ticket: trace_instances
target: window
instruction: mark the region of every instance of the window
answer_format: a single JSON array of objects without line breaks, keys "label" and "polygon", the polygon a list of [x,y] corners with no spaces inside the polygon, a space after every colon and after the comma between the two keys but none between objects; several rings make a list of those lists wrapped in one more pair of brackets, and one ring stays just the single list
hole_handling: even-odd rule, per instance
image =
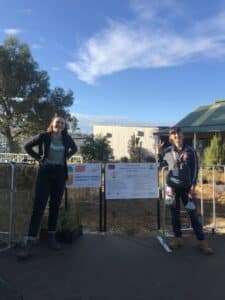
[{"label": "window", "polygon": [[111,138],[112,137],[112,133],[106,133],[106,138]]},{"label": "window", "polygon": [[142,131],[138,131],[140,130],[136,131],[136,136],[141,137],[145,136],[144,135],[144,132]]}]

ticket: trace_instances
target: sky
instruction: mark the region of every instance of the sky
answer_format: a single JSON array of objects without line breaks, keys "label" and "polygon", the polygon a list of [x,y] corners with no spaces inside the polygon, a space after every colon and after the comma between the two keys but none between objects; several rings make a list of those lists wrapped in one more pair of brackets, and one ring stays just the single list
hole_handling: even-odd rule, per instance
[{"label": "sky", "polygon": [[43,1],[13,0],[0,0],[0,45],[8,35],[16,35],[19,40],[28,44],[33,57],[38,63],[41,70],[46,70],[49,74],[51,87],[61,87],[74,92],[75,100],[70,110],[78,119],[80,131],[84,133],[91,132],[93,124],[142,125],[173,125],[199,106],[214,103],[217,99],[225,99],[225,0],[85,0],[47,0]]}]

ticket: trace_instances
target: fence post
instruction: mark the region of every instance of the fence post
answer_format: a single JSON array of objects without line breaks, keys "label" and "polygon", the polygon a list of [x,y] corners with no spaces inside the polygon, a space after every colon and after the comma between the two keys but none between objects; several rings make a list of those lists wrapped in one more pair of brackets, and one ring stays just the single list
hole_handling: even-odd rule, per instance
[{"label": "fence post", "polygon": [[214,164],[212,169],[213,175],[212,173],[213,177],[213,227],[214,227],[212,231],[214,234],[216,223],[216,211],[215,196],[215,167]]},{"label": "fence post", "polygon": [[201,196],[201,205],[200,203],[201,207],[201,214],[202,224],[204,227],[204,208],[203,204],[204,206],[203,201],[203,167],[200,167],[200,176],[201,188],[200,192]]}]

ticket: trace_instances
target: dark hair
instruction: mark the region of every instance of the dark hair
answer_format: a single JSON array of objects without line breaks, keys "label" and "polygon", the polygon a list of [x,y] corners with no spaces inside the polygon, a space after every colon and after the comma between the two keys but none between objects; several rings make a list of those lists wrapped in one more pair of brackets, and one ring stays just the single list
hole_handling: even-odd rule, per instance
[{"label": "dark hair", "polygon": [[47,129],[47,132],[52,133],[53,131],[53,123],[56,118],[60,118],[64,120],[65,122],[65,127],[62,132],[62,135],[68,135],[68,128],[65,118],[60,116],[56,114],[52,119]]},{"label": "dark hair", "polygon": [[175,134],[179,134],[179,133],[183,135],[180,127],[173,126],[175,127],[171,127],[169,131],[169,141],[172,145],[173,141],[173,138],[172,140],[171,135]]},{"label": "dark hair", "polygon": [[169,135],[178,133],[182,133],[182,131],[180,127],[173,126],[175,127],[171,127],[169,131]]}]

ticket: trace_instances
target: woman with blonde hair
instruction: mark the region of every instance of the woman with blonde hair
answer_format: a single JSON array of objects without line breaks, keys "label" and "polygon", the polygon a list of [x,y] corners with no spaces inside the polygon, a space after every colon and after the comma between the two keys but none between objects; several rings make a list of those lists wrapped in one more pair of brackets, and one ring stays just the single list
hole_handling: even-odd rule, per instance
[{"label": "woman with blonde hair", "polygon": [[[37,236],[44,211],[49,198],[50,198],[49,205],[48,230],[48,244],[51,249],[59,250],[61,246],[57,243],[55,235],[59,209],[63,194],[67,177],[67,161],[77,150],[76,145],[67,131],[67,126],[64,118],[57,116],[55,116],[50,123],[47,132],[41,133],[25,144],[25,151],[34,159],[39,162],[39,168],[37,177],[33,209],[29,227],[28,234],[25,239],[25,245],[21,252],[18,254],[18,258],[22,259],[26,259],[32,255],[32,247]],[[37,146],[38,148],[38,152],[32,149]]]}]

